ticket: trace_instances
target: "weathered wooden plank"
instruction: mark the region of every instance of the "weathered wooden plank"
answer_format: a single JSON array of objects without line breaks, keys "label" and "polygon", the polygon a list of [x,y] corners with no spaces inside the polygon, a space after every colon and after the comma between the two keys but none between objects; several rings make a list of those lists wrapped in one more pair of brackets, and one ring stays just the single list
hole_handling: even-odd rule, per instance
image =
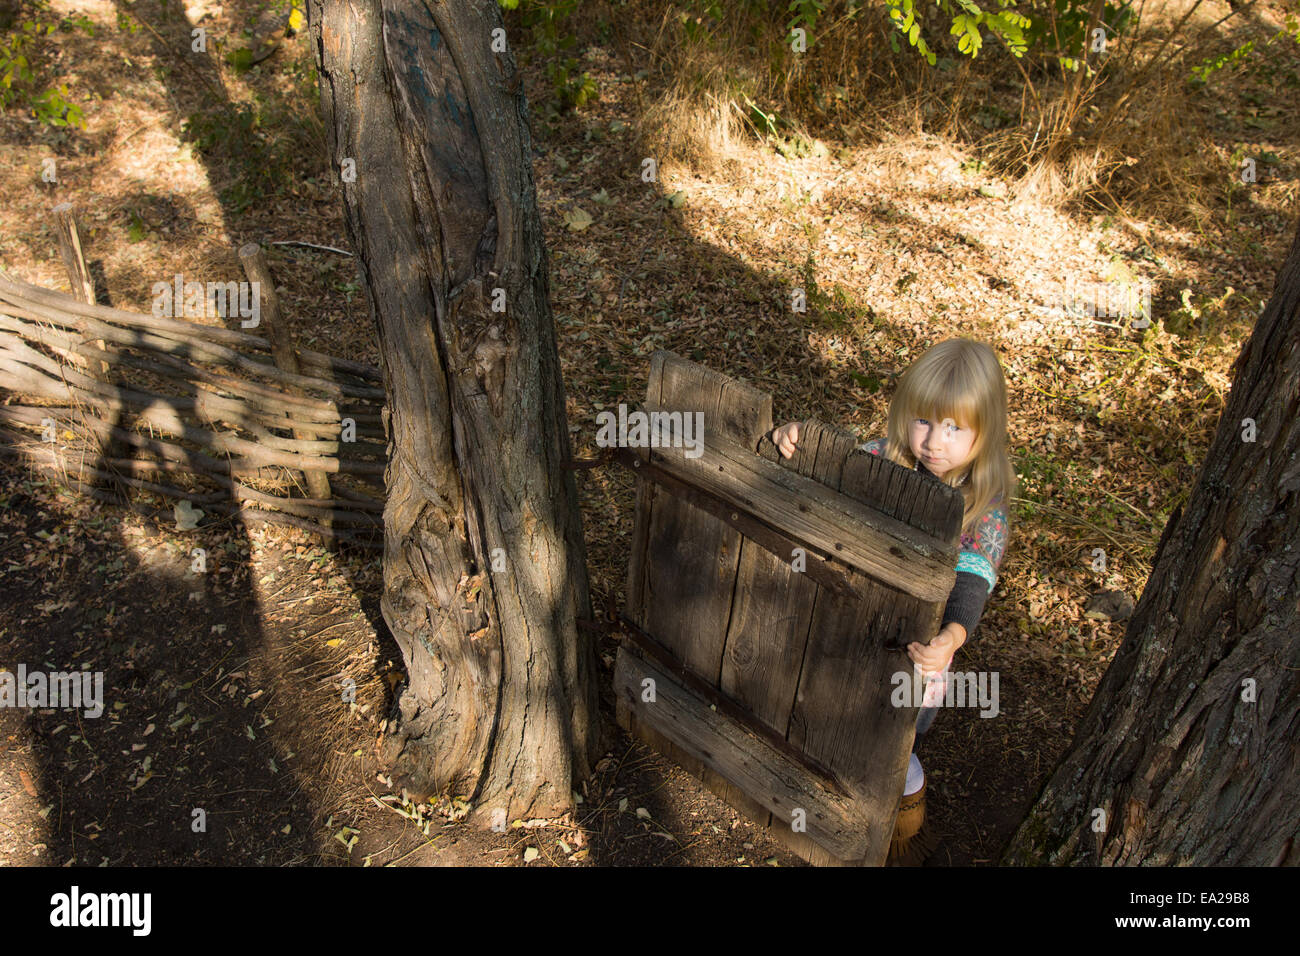
[{"label": "weathered wooden plank", "polygon": [[[630,549],[624,608],[629,619],[643,627],[646,622],[646,602],[651,516],[658,491],[654,483],[638,476],[637,484],[633,534]],[[635,713],[620,696],[615,696],[616,721],[633,737],[674,762],[693,775],[699,777],[704,773],[704,765],[676,747],[669,739],[636,718]],[[669,353],[657,350],[651,357],[647,401],[659,403],[663,374],[662,367]],[[649,450],[640,448],[630,449],[641,461],[649,462]],[[616,659],[616,669],[627,651],[620,647]]]},{"label": "weathered wooden plank", "polygon": [[[841,472],[839,489],[843,495],[870,502],[874,508],[944,542],[956,540],[959,535],[962,515],[962,499],[959,490],[950,488],[931,476],[926,476],[864,451],[857,450],[845,459]],[[914,509],[914,491],[919,487],[928,489],[927,506]]]},{"label": "weathered wooden plank", "polygon": [[[675,763],[688,773],[702,780],[705,769],[704,764],[680,749],[668,738],[644,722],[637,719],[636,713],[622,697],[615,697],[616,721],[634,738]],[[616,674],[621,664],[624,654],[631,653],[620,649],[616,663]],[[727,793],[717,793],[723,799],[727,799]]]},{"label": "weathered wooden plank", "polygon": [[[692,504],[670,496],[656,495],[650,517],[643,619],[638,625],[659,638],[685,665],[705,680],[715,685],[728,620],[741,534]],[[658,392],[663,407],[689,414],[701,413],[707,434],[716,437],[723,427],[718,412],[724,377],[701,366],[667,355],[659,365],[652,364],[651,375],[660,377],[648,383],[647,396]],[[659,466],[661,454],[670,449],[653,449],[650,461]]]},{"label": "weathered wooden plank", "polygon": [[610,458],[634,470],[660,490],[685,500],[735,528],[748,543],[758,544],[781,561],[789,561],[797,548],[803,548],[806,564],[805,574],[820,585],[849,598],[853,594],[843,573],[844,566],[831,557],[804,543],[799,543],[779,533],[746,512],[732,507],[725,502],[685,483],[652,464],[643,464],[633,449],[619,449]]},{"label": "weathered wooden plank", "polygon": [[[615,668],[614,691],[637,721],[650,726],[744,793],[752,794],[760,804],[786,821],[797,808],[805,811],[809,836],[845,860],[861,858],[868,840],[869,822],[854,801],[759,739],[710,709],[706,703],[655,665],[624,649]],[[643,679],[654,680],[654,702],[643,701]]]},{"label": "weathered wooden plank", "polygon": [[751,513],[780,532],[836,556],[871,577],[925,601],[945,600],[955,581],[956,547],[926,534],[863,503],[792,471],[761,459],[737,445],[720,440],[703,448],[698,458],[687,458],[682,448],[654,449],[653,462],[676,477]]},{"label": "weathered wooden plank", "polygon": [[627,618],[623,617],[622,622],[625,629],[623,639],[641,657],[651,662],[668,673],[678,682],[709,704],[711,709],[740,724],[749,732],[763,739],[770,745],[790,759],[802,764],[813,773],[830,781],[841,790],[845,789],[830,769],[812,760],[805,754],[790,745],[783,735],[756,717],[713,685],[704,681],[678,661],[657,639],[633,625]]},{"label": "weathered wooden plank", "polygon": [[783,561],[747,540],[742,545],[740,566],[733,598],[733,608],[721,670],[720,687],[725,694],[766,725],[785,737],[801,660],[807,640],[816,585],[807,575],[793,569],[789,560]]},{"label": "weathered wooden plank", "polygon": [[[659,637],[673,654],[695,674],[716,687],[742,535],[737,530],[692,504],[657,491],[650,493],[644,566],[641,571],[640,618],[628,614],[642,629]],[[724,438],[752,448],[764,431],[771,429],[771,397],[719,373],[662,350],[653,354],[647,391],[647,405],[703,415],[704,438]],[[766,817],[765,809],[721,779],[713,779],[709,768],[679,760],[744,813]],[[657,450],[649,454],[650,463],[657,464]]]},{"label": "weathered wooden plank", "polygon": [[960,527],[960,515],[954,516],[946,502],[960,498],[960,493],[930,476],[897,465],[882,457],[863,452],[846,459],[841,479],[841,492],[852,495],[855,489],[873,488],[872,506],[887,514],[941,540],[950,540],[956,528]]},{"label": "weathered wooden plank", "polygon": [[[704,434],[698,437],[719,442],[732,442],[751,450],[773,426],[770,396],[744,383],[668,352],[664,364],[664,382],[659,397],[684,409],[695,409],[695,396],[717,394],[716,404],[711,413],[706,408],[703,416]],[[732,782],[705,766],[700,776],[708,787],[752,819],[765,824],[770,817],[767,808]],[[733,538],[726,536],[719,561],[730,560],[733,571],[732,593],[717,593],[715,602],[718,609],[727,608],[729,620],[731,599],[735,589],[734,574],[739,566],[739,552],[746,542],[742,534]],[[726,626],[716,634],[717,652],[715,675],[719,675],[725,646]],[[700,645],[700,656],[714,653],[712,642]],[[704,509],[692,508],[692,513],[698,517]],[[734,540],[734,552],[726,549]]]},{"label": "weathered wooden plank", "polygon": [[[660,403],[671,410],[704,411],[705,442],[723,441],[734,443],[753,450],[761,437],[772,430],[772,401],[769,395],[745,383],[671,353],[662,351],[654,353],[662,358],[662,385],[660,391]],[[656,371],[652,361],[651,375]]]},{"label": "weathered wooden plank", "polygon": [[[640,626],[644,626],[647,554],[651,513],[655,494],[655,487],[643,478],[638,478],[637,483],[633,533],[630,550],[624,607],[628,616]],[[658,351],[652,355],[647,396],[648,401],[657,404],[661,402],[660,386],[666,353]],[[640,448],[631,450],[642,460],[648,462],[649,452]]]},{"label": "weathered wooden plank", "polygon": [[[796,449],[802,452],[787,461],[770,441],[761,442],[758,451],[761,457],[807,477],[836,474],[842,466],[845,456],[857,445],[850,434],[815,421],[804,422]],[[772,837],[813,865],[822,866],[860,865],[861,860],[842,860],[805,834],[794,832],[787,821],[772,815],[768,830]],[[813,612],[819,601],[834,597],[829,590],[818,587],[806,599],[800,610],[806,613],[807,625],[797,667],[792,669],[796,685],[801,678],[807,655]],[[877,828],[892,832],[892,821],[888,813],[864,804],[863,809],[882,818]],[[785,729],[788,734],[794,703],[794,694],[785,697]],[[836,483],[827,481],[834,488]]]},{"label": "weathered wooden plank", "polygon": [[[791,820],[778,817],[764,809],[763,815],[771,822],[763,827],[768,834],[787,849],[815,866],[843,866],[848,865],[820,846],[805,833],[794,833]],[[636,719],[629,706],[622,698],[616,698],[616,710],[619,724],[628,729],[631,734],[652,749],[684,767],[691,765],[704,766],[686,755],[666,737]],[[759,822],[754,813],[736,806],[734,799],[737,790],[718,775],[711,772],[707,776],[696,773],[709,791],[739,810],[752,821]]]}]

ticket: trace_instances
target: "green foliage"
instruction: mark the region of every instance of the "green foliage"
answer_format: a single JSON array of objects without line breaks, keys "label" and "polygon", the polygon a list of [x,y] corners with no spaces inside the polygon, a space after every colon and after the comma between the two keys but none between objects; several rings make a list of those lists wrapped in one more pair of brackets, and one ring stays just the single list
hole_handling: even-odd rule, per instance
[{"label": "green foliage", "polygon": [[712,32],[723,19],[724,13],[722,6],[717,0],[694,0],[699,9],[699,16],[684,10],[678,14],[678,19],[689,42],[693,44],[707,44],[711,41]]},{"label": "green foliage", "polygon": [[791,31],[797,28],[802,28],[806,31],[807,49],[812,50],[815,44],[815,28],[821,13],[825,10],[826,4],[820,0],[791,0],[786,11],[796,14],[786,28]]},{"label": "green foliage", "polygon": [[816,262],[813,253],[808,253],[803,268],[803,285],[809,314],[819,326],[830,331],[841,332],[860,330],[865,322],[875,327],[879,320],[872,308],[858,302],[852,294],[841,285],[835,284],[829,294],[818,285],[816,278]]},{"label": "green foliage", "polygon": [[1225,303],[1236,293],[1232,286],[1227,286],[1222,296],[1216,297],[1198,293],[1194,300],[1191,288],[1182,289],[1180,295],[1181,307],[1170,312],[1162,321],[1165,330],[1182,338],[1189,338],[1195,336],[1198,325],[1200,334],[1203,338],[1230,321],[1230,315]]},{"label": "green foliage", "polygon": [[1255,62],[1263,61],[1271,63],[1271,58],[1265,61],[1264,50],[1282,37],[1286,37],[1300,44],[1300,18],[1293,14],[1287,14],[1284,18],[1284,26],[1271,36],[1261,46],[1255,39],[1247,40],[1239,46],[1221,55],[1207,58],[1191,69],[1190,83],[1195,86],[1204,86],[1214,74],[1222,70],[1233,72],[1252,62],[1252,55],[1258,51],[1261,55]]},{"label": "green foliage", "polygon": [[221,200],[236,212],[242,212],[263,199],[281,193],[294,178],[294,160],[297,153],[291,146],[291,138],[283,132],[289,124],[289,118],[266,109],[259,99],[255,104],[236,103],[219,110],[211,109],[190,114],[182,124],[183,135],[209,160],[231,169],[234,174],[230,185],[221,190]]},{"label": "green foliage", "polygon": [[15,107],[30,111],[39,122],[49,127],[86,126],[82,109],[70,100],[68,85],[47,86],[43,79],[43,61],[45,57],[45,39],[59,29],[67,31],[78,29],[94,36],[94,23],[81,14],[53,21],[49,0],[28,0],[24,10],[0,39],[0,110]]},{"label": "green foliage", "polygon": [[129,12],[119,9],[116,15],[116,24],[119,31],[130,35],[138,34],[142,28],[140,22],[131,16]]},{"label": "green foliage", "polygon": [[599,90],[595,80],[585,70],[579,76],[580,60],[565,54],[577,44],[577,38],[569,27],[571,18],[578,8],[582,0],[497,0],[504,10],[519,10],[524,27],[531,30],[534,52],[543,59],[554,97],[562,110],[578,109],[599,96]]},{"label": "green foliage", "polygon": [[1039,49],[1058,59],[1062,66],[1074,72],[1084,65],[1089,53],[1102,53],[1103,49],[1098,49],[1098,37],[1089,35],[1090,28],[1103,31],[1103,47],[1112,39],[1123,34],[1133,26],[1134,12],[1131,2],[1105,3],[1102,8],[1098,26],[1091,27],[1091,3],[1086,0],[1047,0],[1036,4],[1029,12],[1030,23],[1025,31],[1025,39],[1030,48]]},{"label": "green foliage", "polygon": [[[949,33],[957,38],[958,52],[973,58],[977,56],[984,42],[981,27],[999,38],[1015,57],[1023,56],[1027,48],[1026,30],[1031,26],[1031,20],[1010,8],[1015,0],[996,0],[1000,9],[988,11],[971,0],[936,0],[936,6],[950,22]],[[887,12],[898,33],[906,37],[910,46],[932,66],[937,64],[937,56],[922,35],[922,14],[914,0],[886,0]],[[891,44],[896,51],[900,49],[896,34],[891,34]]]},{"label": "green foliage", "polygon": [[804,158],[810,156],[827,156],[827,148],[819,140],[811,139],[795,128],[793,124],[774,111],[767,112],[757,104],[742,90],[737,90],[738,94],[745,103],[745,116],[756,136],[762,140],[770,140],[773,147],[779,154],[788,158]]},{"label": "green foliage", "polygon": [[741,92],[747,108],[747,117],[760,138],[778,135],[781,127],[788,125],[775,111],[770,113],[766,112],[751,100],[748,95]]},{"label": "green foliage", "polygon": [[137,243],[143,241],[148,236],[148,228],[138,212],[132,210],[129,214],[128,237],[128,241],[132,243]]},{"label": "green foliage", "polygon": [[1229,52],[1217,57],[1209,57],[1197,66],[1191,69],[1192,76],[1202,84],[1207,82],[1212,74],[1226,67],[1236,67],[1246,60],[1255,48],[1255,40],[1250,40]]},{"label": "green foliage", "polygon": [[[1009,53],[1018,58],[1035,51],[1057,58],[1066,69],[1077,70],[1085,63],[1087,52],[1100,52],[1098,37],[1089,35],[1090,28],[1103,31],[1104,39],[1120,35],[1132,26],[1133,14],[1131,2],[1104,3],[1097,27],[1091,25],[1092,0],[1021,0],[1018,9],[1016,0],[999,0],[983,5],[972,0],[935,0],[934,7],[948,25],[948,34],[956,39],[957,53],[973,58],[977,57],[990,36],[999,40]],[[900,34],[928,64],[951,70],[954,62],[938,55],[924,35],[925,12],[921,0],[885,0],[885,8],[895,29],[890,35],[891,48],[901,51]]]}]

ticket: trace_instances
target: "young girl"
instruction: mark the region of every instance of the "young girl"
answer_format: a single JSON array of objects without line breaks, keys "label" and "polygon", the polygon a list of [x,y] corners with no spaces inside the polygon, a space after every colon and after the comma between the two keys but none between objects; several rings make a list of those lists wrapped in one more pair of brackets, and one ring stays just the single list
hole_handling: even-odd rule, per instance
[{"label": "young girl", "polygon": [[[928,730],[943,699],[948,668],[955,652],[973,637],[985,603],[995,584],[1008,537],[1007,504],[1016,491],[1016,477],[1006,453],[1006,387],[999,361],[989,345],[966,339],[950,339],[932,346],[903,373],[890,404],[886,436],[866,442],[860,448],[960,489],[966,500],[955,582],[944,611],[942,629],[928,645],[910,643],[907,654],[927,679],[916,728],[918,738]],[[891,861],[916,862],[934,846],[928,834],[915,841],[925,817],[925,778],[914,743],[890,854]],[[771,438],[785,458],[792,457],[799,437],[799,422],[776,427]]]}]

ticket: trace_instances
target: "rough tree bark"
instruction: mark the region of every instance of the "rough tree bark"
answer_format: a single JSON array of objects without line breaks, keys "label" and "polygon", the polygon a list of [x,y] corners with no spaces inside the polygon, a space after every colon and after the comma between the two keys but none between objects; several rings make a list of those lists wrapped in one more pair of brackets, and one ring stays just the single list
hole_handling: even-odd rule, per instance
[{"label": "rough tree bark", "polygon": [[409,680],[381,754],[397,782],[422,796],[440,792],[469,799],[485,817],[503,808],[510,819],[558,815],[572,808],[572,787],[590,772],[597,745],[593,647],[575,621],[591,617],[577,492],[572,473],[563,469],[570,452],[562,381],[549,301],[547,260],[532,174],[527,108],[514,58],[503,46],[502,19],[496,0],[309,0],[308,17],[320,75],[321,101],[333,167],[342,185],[346,223],[378,333],[389,396],[390,461],[386,481],[383,615],[405,658]]},{"label": "rough tree bark", "polygon": [[[1150,576],[1122,644],[1101,683],[1069,750],[1012,840],[1003,862],[1090,865],[1298,865],[1300,854],[1296,841],[1300,802],[1300,500],[1300,239],[1298,232],[1268,304],[1234,366],[1234,383],[1211,448],[1181,518],[1176,512],[1164,529]],[[1247,418],[1256,424],[1255,442],[1247,441]]]}]

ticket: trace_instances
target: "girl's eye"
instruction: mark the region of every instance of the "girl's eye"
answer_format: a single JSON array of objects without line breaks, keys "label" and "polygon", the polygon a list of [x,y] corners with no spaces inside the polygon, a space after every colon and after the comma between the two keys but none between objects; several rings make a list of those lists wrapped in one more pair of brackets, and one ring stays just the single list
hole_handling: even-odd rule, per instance
[{"label": "girl's eye", "polygon": [[[954,424],[950,424],[946,427],[954,431],[960,431],[961,427]],[[925,419],[917,419],[916,422],[920,425],[928,425],[929,421]]]}]

